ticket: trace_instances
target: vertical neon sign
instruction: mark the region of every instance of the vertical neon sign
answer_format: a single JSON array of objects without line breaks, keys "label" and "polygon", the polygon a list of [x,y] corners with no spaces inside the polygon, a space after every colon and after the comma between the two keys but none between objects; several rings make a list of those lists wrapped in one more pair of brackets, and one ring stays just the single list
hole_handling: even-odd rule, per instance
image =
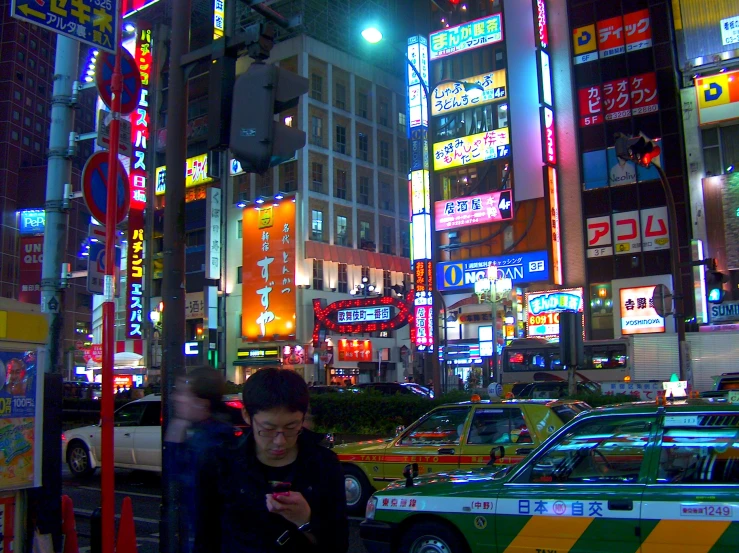
[{"label": "vertical neon sign", "polygon": [[434,345],[432,311],[432,278],[434,269],[432,263],[431,209],[430,196],[428,141],[428,100],[426,94],[428,87],[428,45],[424,36],[414,36],[407,39],[407,103],[409,127],[409,136],[411,144],[411,164],[409,178],[409,190],[411,210],[411,252],[415,286],[414,305],[414,321],[411,330],[411,339],[420,351],[433,351]]},{"label": "vertical neon sign", "polygon": [[225,32],[225,0],[214,0],[214,8],[213,31],[213,38],[216,40],[223,37]]},{"label": "vertical neon sign", "polygon": [[144,212],[147,202],[147,167],[146,163],[147,145],[149,138],[149,79],[151,74],[152,60],[151,48],[152,42],[150,25],[139,22],[137,28],[135,59],[138,65],[142,82],[141,93],[137,108],[131,115],[132,137],[132,155],[129,173],[131,197],[128,225],[127,296],[126,339],[143,339],[143,295],[144,279],[143,270],[144,248]]},{"label": "vertical neon sign", "polygon": [[563,283],[562,268],[561,240],[558,197],[556,119],[553,104],[552,75],[550,63],[548,28],[545,0],[533,0],[535,17],[539,81],[541,124],[543,155],[546,165],[546,180],[549,190],[549,233],[551,245],[552,267],[552,281],[558,285]]}]

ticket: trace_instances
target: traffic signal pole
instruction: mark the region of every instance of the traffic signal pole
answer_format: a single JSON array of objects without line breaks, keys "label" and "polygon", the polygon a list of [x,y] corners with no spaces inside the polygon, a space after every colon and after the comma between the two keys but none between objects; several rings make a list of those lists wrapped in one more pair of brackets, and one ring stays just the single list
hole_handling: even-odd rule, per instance
[{"label": "traffic signal pole", "polygon": [[63,308],[61,269],[66,250],[68,216],[64,206],[64,185],[71,182],[72,167],[69,137],[74,128],[74,86],[78,73],[79,42],[61,34],[57,35],[52,102],[45,203],[46,222],[43,245],[44,249],[41,286],[42,290],[41,309],[49,315],[49,332],[46,344],[45,366],[39,366],[37,377],[44,379],[42,487],[29,491],[30,507],[34,512],[40,534],[52,534],[56,551],[61,549],[61,474],[62,470],[61,451],[61,408],[62,378],[60,356],[63,322]]},{"label": "traffic signal pole", "polygon": [[[101,519],[102,553],[114,553],[115,531],[114,431],[114,394],[113,375],[115,344],[115,258],[117,206],[118,156],[120,138],[121,98],[123,89],[121,69],[122,47],[120,40],[115,45],[115,61],[111,84],[111,115],[106,207],[105,230],[106,239],[105,250],[105,269],[103,295],[103,349],[101,415]],[[122,2],[116,4],[115,26],[120,30],[122,18]]]},{"label": "traffic signal pole", "polygon": [[171,398],[175,382],[178,376],[185,374],[184,346],[185,338],[185,168],[186,163],[187,135],[188,84],[182,59],[189,51],[190,43],[191,0],[179,0],[178,5],[172,11],[169,72],[166,159],[167,172],[165,193],[162,296],[163,307],[161,376],[162,380],[162,497],[160,527],[160,552],[165,553],[175,553],[180,550],[178,535],[179,510],[177,500],[178,489],[174,469],[174,450],[164,440],[167,428],[174,415],[174,407]]}]

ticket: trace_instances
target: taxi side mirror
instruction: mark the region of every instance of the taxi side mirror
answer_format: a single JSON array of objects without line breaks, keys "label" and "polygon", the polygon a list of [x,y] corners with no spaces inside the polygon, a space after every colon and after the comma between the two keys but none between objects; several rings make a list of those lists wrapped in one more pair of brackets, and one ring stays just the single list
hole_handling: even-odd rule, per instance
[{"label": "taxi side mirror", "polygon": [[395,429],[395,437],[399,436],[405,429],[406,428],[402,425],[398,425]]},{"label": "taxi side mirror", "polygon": [[505,448],[502,446],[497,446],[490,449],[490,461],[488,462],[488,466],[494,465],[496,460],[505,457]]},{"label": "taxi side mirror", "polygon": [[414,464],[409,464],[404,467],[403,474],[406,480],[406,487],[413,487],[413,478],[417,477],[418,475],[419,468],[417,463],[412,463]]}]

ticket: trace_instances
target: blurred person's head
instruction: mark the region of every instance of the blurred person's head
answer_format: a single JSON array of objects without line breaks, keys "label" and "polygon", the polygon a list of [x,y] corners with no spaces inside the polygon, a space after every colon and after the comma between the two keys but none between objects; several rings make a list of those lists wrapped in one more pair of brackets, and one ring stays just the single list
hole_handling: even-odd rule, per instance
[{"label": "blurred person's head", "polygon": [[271,367],[259,370],[245,381],[242,395],[244,420],[252,426],[257,452],[257,458],[263,463],[269,466],[284,466],[294,461],[297,456],[297,441],[305,420],[309,407],[309,389],[303,378],[292,370]]},{"label": "blurred person's head", "polygon": [[225,390],[225,381],[220,371],[208,366],[194,368],[187,376],[178,378],[173,395],[176,417],[193,422],[199,422],[207,419],[215,412],[219,410]]},{"label": "blurred person's head", "polygon": [[26,368],[25,363],[20,359],[14,358],[8,361],[6,369],[6,384],[11,385],[21,383],[25,377],[26,373]]}]

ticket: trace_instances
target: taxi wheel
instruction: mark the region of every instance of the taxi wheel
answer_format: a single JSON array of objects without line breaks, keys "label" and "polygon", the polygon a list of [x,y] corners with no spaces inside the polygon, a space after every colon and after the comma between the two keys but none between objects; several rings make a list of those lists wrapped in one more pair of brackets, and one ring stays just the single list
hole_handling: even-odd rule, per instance
[{"label": "taxi wheel", "polygon": [[67,452],[67,461],[70,471],[75,478],[85,478],[91,476],[96,470],[90,465],[92,465],[88,449],[84,443],[80,441],[74,441],[69,444]]},{"label": "taxi wheel", "polygon": [[367,502],[373,491],[374,491],[365,475],[359,468],[349,465],[343,465],[345,484],[345,489],[348,513],[353,516],[363,516],[364,514]]},{"label": "taxi wheel", "polygon": [[469,553],[469,548],[463,538],[453,529],[443,523],[429,522],[424,522],[412,525],[402,536],[399,544],[398,551],[410,553]]}]

